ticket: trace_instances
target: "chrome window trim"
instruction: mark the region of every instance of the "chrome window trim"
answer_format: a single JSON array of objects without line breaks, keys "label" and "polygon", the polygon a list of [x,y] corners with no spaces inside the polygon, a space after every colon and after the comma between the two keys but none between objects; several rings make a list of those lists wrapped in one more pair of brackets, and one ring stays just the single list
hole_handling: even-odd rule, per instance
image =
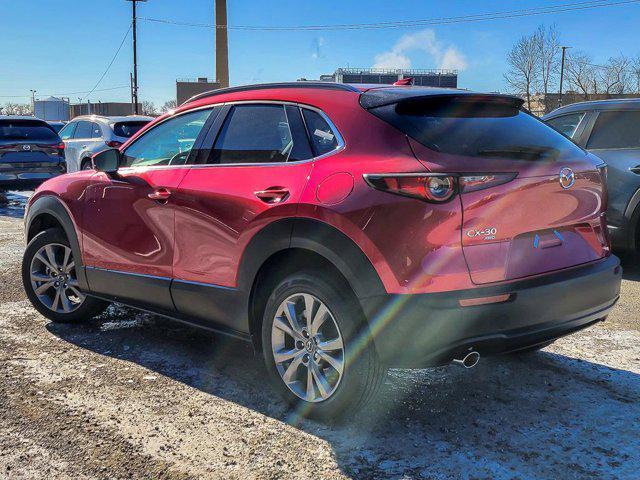
[{"label": "chrome window trim", "polygon": [[[186,110],[175,115],[170,116],[153,126],[149,131],[163,123],[178,116],[198,110],[209,109],[220,107],[247,104],[272,104],[297,106],[299,108],[306,108],[319,114],[328,124],[336,136],[339,145],[333,150],[322,155],[299,161],[247,163],[208,164],[198,165],[193,164],[179,165],[170,165],[130,167],[121,167],[117,170],[127,173],[135,173],[135,171],[142,171],[186,168],[193,169],[229,167],[264,166],[274,166],[295,165],[319,160],[337,154],[346,148],[346,144],[343,137],[338,129],[327,115],[320,108],[299,102],[272,100],[240,100],[234,101],[215,103]],[[135,143],[134,141],[127,149]]]}]

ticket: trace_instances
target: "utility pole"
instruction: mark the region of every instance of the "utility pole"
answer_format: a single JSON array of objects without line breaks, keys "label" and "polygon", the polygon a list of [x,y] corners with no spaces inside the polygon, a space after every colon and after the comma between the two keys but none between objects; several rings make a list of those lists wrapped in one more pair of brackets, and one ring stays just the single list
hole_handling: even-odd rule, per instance
[{"label": "utility pole", "polygon": [[216,80],[222,89],[229,86],[228,46],[227,17],[227,4],[226,0],[215,0],[215,38],[216,76]]},{"label": "utility pole", "polygon": [[561,71],[560,77],[559,94],[558,105],[560,108],[563,104],[563,84],[564,74],[565,62],[566,50],[572,47],[565,46],[561,46],[562,50]]},{"label": "utility pole", "polygon": [[35,116],[35,96],[36,90],[32,89],[29,91],[31,92],[32,100],[32,116]]},{"label": "utility pole", "polygon": [[148,0],[126,0],[132,2],[132,22],[133,44],[133,72],[132,95],[133,111],[135,114],[139,114],[138,107],[139,104],[138,99],[138,86],[137,63],[137,23],[136,6],[137,2],[145,2]]}]

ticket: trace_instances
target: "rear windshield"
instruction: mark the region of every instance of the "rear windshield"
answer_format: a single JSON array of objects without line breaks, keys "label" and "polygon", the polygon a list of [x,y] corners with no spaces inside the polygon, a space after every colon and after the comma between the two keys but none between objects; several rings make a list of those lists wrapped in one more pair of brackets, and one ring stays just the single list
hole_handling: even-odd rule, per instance
[{"label": "rear windshield", "polygon": [[56,132],[50,127],[46,123],[35,120],[0,120],[0,140],[22,140],[38,142],[60,142],[59,138]]},{"label": "rear windshield", "polygon": [[149,123],[149,121],[131,121],[127,122],[118,122],[113,125],[113,129],[116,136],[130,138],[136,133],[143,127]]},{"label": "rear windshield", "polygon": [[408,101],[371,109],[370,111],[424,145],[438,152],[475,157],[503,157],[526,160],[550,160],[567,155],[584,155],[583,151],[569,140],[531,115],[521,110],[512,102],[499,99],[495,101],[486,100],[480,101],[469,98],[444,98],[440,97],[416,101]]}]

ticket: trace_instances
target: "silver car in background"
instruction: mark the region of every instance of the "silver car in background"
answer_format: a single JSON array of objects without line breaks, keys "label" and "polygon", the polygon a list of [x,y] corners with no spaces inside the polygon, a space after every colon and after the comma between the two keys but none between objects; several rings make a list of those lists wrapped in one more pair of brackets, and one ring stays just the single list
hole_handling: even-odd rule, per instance
[{"label": "silver car in background", "polygon": [[541,118],[548,124],[571,139],[580,146],[601,158],[607,165],[607,181],[608,195],[607,222],[613,248],[616,253],[640,253],[640,99],[612,99],[577,103],[561,107]]},{"label": "silver car in background", "polygon": [[107,116],[90,115],[76,117],[59,132],[60,137],[65,145],[65,157],[67,161],[67,172],[73,172],[92,168],[91,157],[96,153],[109,148],[117,148],[153,119],[153,117],[141,116]]}]

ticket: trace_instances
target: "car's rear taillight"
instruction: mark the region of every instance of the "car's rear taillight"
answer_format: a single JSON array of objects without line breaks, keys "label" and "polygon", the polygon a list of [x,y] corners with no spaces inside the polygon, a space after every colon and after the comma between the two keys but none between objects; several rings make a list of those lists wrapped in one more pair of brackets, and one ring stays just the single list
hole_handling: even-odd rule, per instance
[{"label": "car's rear taillight", "polygon": [[415,198],[434,203],[443,203],[452,199],[457,191],[455,176],[444,174],[412,174],[400,173],[398,174],[365,174],[364,178],[367,183],[374,188],[383,191],[409,197]]},{"label": "car's rear taillight", "polygon": [[466,193],[496,186],[510,182],[517,176],[517,173],[500,173],[498,174],[492,173],[490,174],[486,174],[464,175],[459,177],[459,184],[461,193]]},{"label": "car's rear taillight", "polygon": [[60,142],[55,148],[59,149],[57,150],[61,150],[63,151],[65,147],[65,144],[62,142]]},{"label": "car's rear taillight", "polygon": [[122,144],[122,142],[116,141],[108,141],[107,140],[106,145],[112,148],[119,148]]}]

